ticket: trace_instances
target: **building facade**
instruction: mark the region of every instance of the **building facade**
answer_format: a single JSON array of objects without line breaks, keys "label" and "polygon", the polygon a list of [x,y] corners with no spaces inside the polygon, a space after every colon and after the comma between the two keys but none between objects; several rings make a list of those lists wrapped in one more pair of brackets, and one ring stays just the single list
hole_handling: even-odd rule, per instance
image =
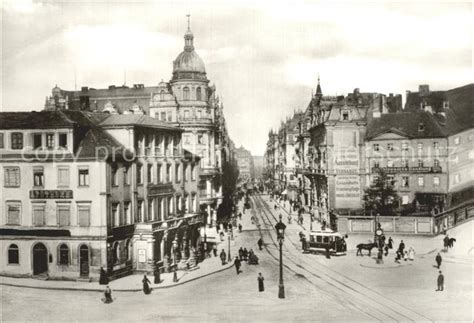
[{"label": "building facade", "polygon": [[239,180],[242,181],[248,181],[253,178],[254,172],[254,168],[253,159],[250,151],[241,146],[235,150],[235,154],[238,168],[239,172]]}]

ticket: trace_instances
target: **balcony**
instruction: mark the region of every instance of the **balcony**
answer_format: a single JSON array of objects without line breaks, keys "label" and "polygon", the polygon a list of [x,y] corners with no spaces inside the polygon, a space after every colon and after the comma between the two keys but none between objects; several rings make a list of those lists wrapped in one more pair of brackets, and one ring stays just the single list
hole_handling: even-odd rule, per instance
[{"label": "balcony", "polygon": [[326,174],[326,170],[321,168],[317,169],[312,168],[308,167],[309,168],[296,168],[296,173],[298,174],[302,174],[306,176],[317,175],[324,175]]},{"label": "balcony", "polygon": [[442,173],[442,167],[438,166],[433,166],[435,167],[372,167],[371,172],[373,173],[377,173],[380,169],[388,174],[405,173]]}]

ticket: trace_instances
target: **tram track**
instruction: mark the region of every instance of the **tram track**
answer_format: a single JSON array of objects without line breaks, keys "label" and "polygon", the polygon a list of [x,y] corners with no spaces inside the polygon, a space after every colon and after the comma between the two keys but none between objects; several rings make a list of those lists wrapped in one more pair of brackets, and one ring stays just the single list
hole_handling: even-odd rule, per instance
[{"label": "tram track", "polygon": [[[294,241],[287,232],[285,236],[286,243],[283,244],[285,252],[285,268],[296,274],[304,277],[312,285],[319,289],[323,288],[326,293],[332,294],[345,303],[351,305],[376,320],[381,321],[431,321],[430,319],[387,298],[383,295],[338,272],[323,264],[319,263],[308,262],[299,249],[299,244]],[[258,195],[253,197],[253,203],[255,207],[255,214],[258,213],[266,230],[262,230],[260,224],[259,229],[261,236],[264,231],[278,251],[279,245],[273,233],[273,225],[279,221],[271,211],[269,205]],[[278,255],[272,254],[270,249],[266,247],[267,251],[274,260],[279,261]],[[322,285],[333,287],[329,290]]]}]

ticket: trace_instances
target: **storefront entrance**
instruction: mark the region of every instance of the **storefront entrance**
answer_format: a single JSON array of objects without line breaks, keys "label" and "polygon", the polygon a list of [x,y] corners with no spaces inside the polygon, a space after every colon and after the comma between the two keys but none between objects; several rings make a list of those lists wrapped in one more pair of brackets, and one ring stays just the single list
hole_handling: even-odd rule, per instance
[{"label": "storefront entrance", "polygon": [[86,245],[82,245],[80,248],[79,256],[80,270],[80,276],[83,277],[88,277],[89,275],[89,249]]},{"label": "storefront entrance", "polygon": [[36,275],[47,273],[48,269],[48,253],[47,249],[44,244],[40,243],[37,243],[33,248],[33,274]]}]

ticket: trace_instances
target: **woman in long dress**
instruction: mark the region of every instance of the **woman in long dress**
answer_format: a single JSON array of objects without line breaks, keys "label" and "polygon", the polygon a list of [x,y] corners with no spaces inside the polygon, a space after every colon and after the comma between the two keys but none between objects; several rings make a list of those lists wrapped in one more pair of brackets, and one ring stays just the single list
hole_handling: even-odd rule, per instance
[{"label": "woman in long dress", "polygon": [[411,261],[413,261],[415,256],[415,251],[413,247],[410,247],[408,253],[408,259]]},{"label": "woman in long dress", "polygon": [[142,280],[143,286],[143,290],[144,294],[150,294],[151,290],[149,286],[150,282],[151,283],[148,279],[146,275],[147,274],[145,274]]},{"label": "woman in long dress", "polygon": [[258,280],[258,284],[259,292],[263,292],[264,290],[264,278],[261,273],[259,273]]}]

